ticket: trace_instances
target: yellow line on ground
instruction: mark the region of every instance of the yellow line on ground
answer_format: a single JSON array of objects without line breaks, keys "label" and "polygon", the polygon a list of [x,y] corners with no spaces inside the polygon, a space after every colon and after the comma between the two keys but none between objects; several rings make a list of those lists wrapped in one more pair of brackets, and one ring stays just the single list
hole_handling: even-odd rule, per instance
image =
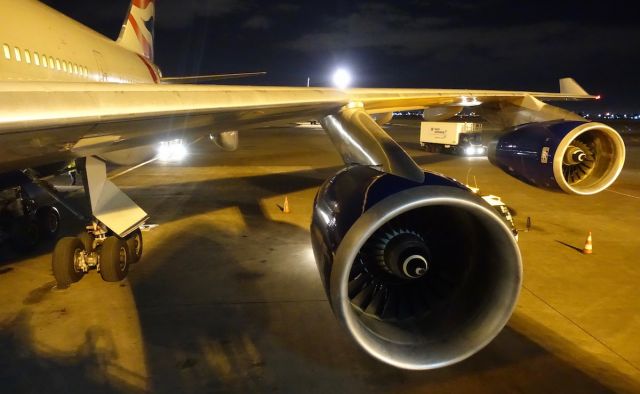
[{"label": "yellow line on ground", "polygon": [[614,191],[616,190],[606,189],[606,191],[610,192],[624,196],[625,196],[636,199],[640,199],[640,197],[620,192]]}]

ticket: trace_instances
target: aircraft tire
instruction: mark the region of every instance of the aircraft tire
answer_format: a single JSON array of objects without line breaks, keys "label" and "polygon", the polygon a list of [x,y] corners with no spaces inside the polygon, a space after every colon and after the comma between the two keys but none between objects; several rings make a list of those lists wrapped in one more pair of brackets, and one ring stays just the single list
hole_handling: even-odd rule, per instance
[{"label": "aircraft tire", "polygon": [[105,239],[101,246],[100,253],[100,273],[104,281],[111,282],[117,282],[123,280],[126,276],[128,272],[130,260],[129,249],[125,241],[116,237],[112,236]]},{"label": "aircraft tire", "polygon": [[13,223],[10,232],[11,245],[14,250],[21,252],[27,252],[35,248],[40,240],[40,235],[37,223],[30,217],[26,216],[15,219]]},{"label": "aircraft tire", "polygon": [[95,250],[94,247],[94,236],[86,232],[83,232],[78,235],[78,238],[82,243],[86,252],[92,252]]},{"label": "aircraft tire", "polygon": [[129,250],[130,263],[137,263],[141,258],[143,250],[143,239],[141,230],[138,228],[126,238],[126,243]]},{"label": "aircraft tire", "polygon": [[71,284],[79,281],[83,277],[84,272],[76,268],[75,262],[77,254],[83,251],[84,247],[81,241],[75,237],[65,237],[58,241],[54,249],[52,259],[52,271],[57,283],[57,287],[60,289],[68,288]]},{"label": "aircraft tire", "polygon": [[41,238],[46,239],[55,239],[59,232],[60,228],[60,215],[58,211],[55,207],[49,206],[46,206],[39,208],[36,214],[37,222],[41,237]]}]

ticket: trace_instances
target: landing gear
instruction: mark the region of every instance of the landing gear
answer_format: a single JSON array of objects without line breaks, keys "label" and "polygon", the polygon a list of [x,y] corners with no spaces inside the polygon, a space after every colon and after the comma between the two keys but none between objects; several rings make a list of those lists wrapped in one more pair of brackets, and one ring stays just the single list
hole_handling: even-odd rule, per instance
[{"label": "landing gear", "polygon": [[128,274],[130,265],[140,260],[142,253],[142,233],[139,228],[124,238],[116,237],[102,224],[95,221],[76,237],[70,237],[62,238],[57,244],[53,254],[52,265],[54,276],[58,284],[58,288],[65,288],[81,279],[84,274],[94,269],[99,271],[103,280],[109,282],[116,282],[124,280]]},{"label": "landing gear", "polygon": [[84,250],[88,253],[94,252],[95,250],[95,238],[92,233],[86,231],[79,234],[78,238],[84,246]]},{"label": "landing gear", "polygon": [[38,227],[39,232],[42,239],[55,239],[59,233],[60,227],[60,215],[58,209],[54,207],[50,206],[45,206],[39,208],[36,212],[36,219]]},{"label": "landing gear", "polygon": [[86,264],[86,252],[82,243],[77,237],[66,237],[59,240],[54,249],[52,260],[52,266],[53,274],[56,280],[58,288],[63,289],[68,287],[73,283],[78,282],[84,275],[87,269]]},{"label": "landing gear", "polygon": [[142,231],[138,228],[126,238],[126,243],[129,250],[130,259],[130,263],[137,263],[140,259],[142,255],[143,249]]},{"label": "landing gear", "polygon": [[100,255],[100,273],[103,279],[108,282],[115,282],[123,280],[127,275],[129,267],[129,250],[127,242],[116,237],[112,236],[105,239],[101,246]]},{"label": "landing gear", "polygon": [[[85,273],[93,269],[97,270],[104,281],[115,282],[123,280],[128,274],[130,264],[140,260],[142,253],[142,234],[140,228],[148,218],[147,214],[107,178],[105,163],[94,156],[76,160],[76,167],[82,177],[82,182],[90,204],[91,224],[77,237],[72,237],[73,241],[61,240],[56,249],[60,248],[60,253],[54,256],[54,274],[61,287],[67,286],[80,276],[71,274],[80,272]],[[73,257],[70,258],[69,245],[72,241],[75,246]]]}]

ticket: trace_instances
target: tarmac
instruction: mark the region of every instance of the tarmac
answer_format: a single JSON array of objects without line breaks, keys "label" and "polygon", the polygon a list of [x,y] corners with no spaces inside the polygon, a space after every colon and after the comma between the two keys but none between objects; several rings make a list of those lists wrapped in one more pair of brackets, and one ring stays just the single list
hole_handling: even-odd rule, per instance
[{"label": "tarmac", "polygon": [[[514,211],[524,265],[524,283],[515,313],[502,333],[482,351],[455,366],[429,371],[403,371],[380,363],[358,348],[331,314],[311,252],[309,229],[313,198],[319,185],[343,165],[325,133],[319,128],[271,128],[242,132],[238,152],[222,152],[204,140],[190,146],[191,154],[182,164],[153,163],[119,177],[114,181],[147,211],[156,228],[144,233],[144,256],[122,283],[105,283],[95,271],[67,290],[56,290],[50,266],[51,241],[29,255],[15,255],[7,245],[0,246],[0,393],[45,392],[195,393],[199,392],[366,393],[525,393],[558,392],[571,393],[640,392],[640,133],[626,132],[627,162],[618,182],[597,196],[579,197],[540,190],[509,177],[482,158],[469,158],[424,152],[419,148],[417,121],[395,120],[388,130],[423,167],[479,186],[483,193],[499,195]],[[63,235],[75,234],[82,226],[66,213]],[[580,253],[589,230],[593,235],[593,255]],[[284,214],[281,209],[286,195],[292,213]],[[524,231],[529,216],[532,229]]]}]

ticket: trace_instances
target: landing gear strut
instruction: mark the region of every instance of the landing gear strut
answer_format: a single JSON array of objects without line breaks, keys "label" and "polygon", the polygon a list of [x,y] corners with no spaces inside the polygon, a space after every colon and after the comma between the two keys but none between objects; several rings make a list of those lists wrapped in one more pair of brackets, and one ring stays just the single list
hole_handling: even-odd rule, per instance
[{"label": "landing gear strut", "polygon": [[99,271],[103,280],[109,282],[117,282],[126,278],[130,265],[139,261],[142,255],[142,234],[139,228],[124,238],[113,235],[109,235],[110,231],[103,225],[93,222],[87,229],[76,237],[66,237],[59,240],[54,250],[52,260],[52,268],[54,276],[60,289],[67,288],[72,284],[79,281],[85,274],[94,269]]},{"label": "landing gear strut", "polygon": [[105,163],[93,157],[77,160],[76,165],[83,178],[83,184],[90,204],[92,220],[84,232],[75,237],[64,238],[59,241],[54,251],[52,262],[53,272],[59,288],[65,288],[81,279],[83,275],[94,269],[100,272],[102,279],[108,282],[117,282],[126,278],[131,264],[141,260],[143,242],[140,228],[148,218],[147,214],[111,182],[106,177]]}]

